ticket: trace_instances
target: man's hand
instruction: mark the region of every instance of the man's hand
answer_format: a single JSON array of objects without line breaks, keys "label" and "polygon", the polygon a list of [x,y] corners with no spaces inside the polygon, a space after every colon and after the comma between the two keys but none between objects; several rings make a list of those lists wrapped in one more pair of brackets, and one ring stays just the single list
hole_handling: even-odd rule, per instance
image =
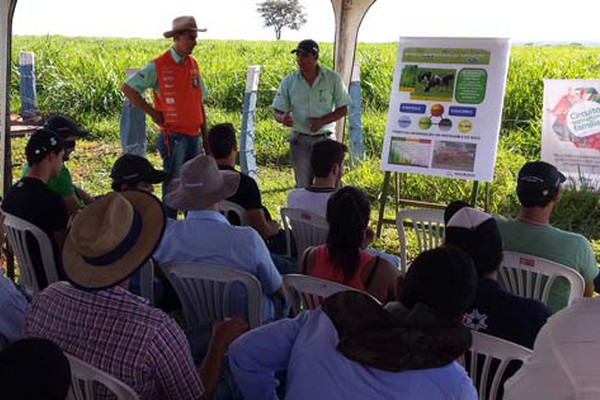
[{"label": "man's hand", "polygon": [[308,119],[310,132],[312,133],[316,132],[324,125],[325,125],[324,119],[321,117],[318,117],[314,118],[310,118]]},{"label": "man's hand", "polygon": [[241,317],[236,315],[221,322],[218,322],[213,325],[212,334],[212,341],[215,346],[225,351],[229,347],[230,343],[243,333],[248,330],[248,324]]},{"label": "man's hand", "polygon": [[281,122],[284,126],[288,127],[292,127],[293,125],[292,109],[290,108],[283,116]]},{"label": "man's hand", "polygon": [[153,110],[149,112],[149,114],[154,123],[155,123],[160,126],[163,126],[164,124],[164,120],[162,112],[159,111],[155,109],[151,109]]}]

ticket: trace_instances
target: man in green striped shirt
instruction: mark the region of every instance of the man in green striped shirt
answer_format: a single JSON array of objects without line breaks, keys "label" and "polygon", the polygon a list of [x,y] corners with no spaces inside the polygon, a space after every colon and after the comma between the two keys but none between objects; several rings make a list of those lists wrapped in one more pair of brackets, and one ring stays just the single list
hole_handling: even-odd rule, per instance
[{"label": "man in green striped shirt", "polygon": [[313,144],[319,140],[334,139],[335,122],[347,114],[347,107],[350,101],[347,90],[339,75],[333,71],[324,68],[318,64],[319,52],[319,46],[315,41],[308,39],[300,42],[292,52],[296,54],[298,70],[285,77],[280,85],[272,105],[276,121],[292,129],[289,138],[290,150],[297,188],[308,187],[312,182],[313,177],[310,165],[310,155]]}]

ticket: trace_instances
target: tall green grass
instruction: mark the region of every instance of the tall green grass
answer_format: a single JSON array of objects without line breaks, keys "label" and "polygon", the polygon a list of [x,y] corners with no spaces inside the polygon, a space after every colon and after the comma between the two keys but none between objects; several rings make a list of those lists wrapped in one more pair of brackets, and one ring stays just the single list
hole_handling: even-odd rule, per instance
[{"label": "tall green grass", "polygon": [[[45,114],[60,112],[70,115],[82,122],[94,132],[94,139],[113,142],[118,136],[118,122],[124,97],[119,90],[127,67],[140,67],[169,47],[168,40],[70,38],[56,36],[34,37],[17,37],[13,41],[11,93],[13,111],[18,111],[18,51],[33,51],[36,56],[36,73],[39,108]],[[513,46],[511,52],[494,183],[490,185],[488,206],[491,212],[515,215],[518,208],[514,190],[516,173],[525,160],[539,158],[543,79],[596,78],[600,75],[600,49],[572,46]],[[289,163],[287,131],[273,120],[270,105],[281,79],[296,68],[294,57],[289,53],[295,42],[200,41],[194,52],[209,91],[206,101],[209,124],[226,121],[241,126],[241,112],[247,67],[254,64],[261,67],[256,120],[256,149],[260,165],[285,165]],[[368,159],[363,165],[348,171],[345,182],[364,187],[374,201],[379,195],[383,177],[378,167],[385,127],[389,96],[396,55],[396,44],[361,44],[357,51],[357,61],[361,64],[362,82],[364,139]],[[401,196],[405,198],[445,203],[455,199],[469,199],[472,182],[427,177],[418,175],[407,175],[402,178]],[[584,192],[568,191],[556,210],[555,221],[558,226],[584,232],[591,238],[600,238],[600,230],[595,222],[589,224],[589,216],[598,216],[598,194],[589,190]],[[332,44],[323,44],[320,62],[327,67],[332,67]],[[150,122],[150,127],[152,137],[155,129]],[[484,196],[480,196],[482,206]]]}]

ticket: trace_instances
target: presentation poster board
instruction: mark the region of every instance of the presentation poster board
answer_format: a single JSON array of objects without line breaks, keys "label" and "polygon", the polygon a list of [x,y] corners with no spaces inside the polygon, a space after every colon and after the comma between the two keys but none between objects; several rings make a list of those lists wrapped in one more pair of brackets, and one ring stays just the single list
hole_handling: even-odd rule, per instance
[{"label": "presentation poster board", "polygon": [[382,171],[404,172],[492,182],[499,134],[510,45],[508,39],[480,38],[427,38],[407,37],[400,39],[390,99],[386,132],[384,140],[380,167]]},{"label": "presentation poster board", "polygon": [[598,187],[600,182],[600,80],[544,80],[544,87],[542,134],[542,160],[549,162],[579,183],[583,178],[589,184]]}]

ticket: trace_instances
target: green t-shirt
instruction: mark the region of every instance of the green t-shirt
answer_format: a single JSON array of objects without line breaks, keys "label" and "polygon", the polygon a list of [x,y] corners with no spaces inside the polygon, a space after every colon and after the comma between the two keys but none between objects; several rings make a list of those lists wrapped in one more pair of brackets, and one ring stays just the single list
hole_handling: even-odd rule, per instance
[{"label": "green t-shirt", "polygon": [[[74,186],[73,185],[71,176],[69,171],[63,163],[62,168],[58,177],[48,179],[47,185],[49,188],[63,197],[69,196],[75,194]],[[22,176],[25,176],[29,170],[29,165],[27,164],[23,170]]]},{"label": "green t-shirt", "polygon": [[[347,90],[340,77],[336,72],[319,67],[318,76],[311,87],[303,77],[300,72],[296,71],[284,78],[280,85],[272,104],[273,109],[285,112],[292,108],[293,130],[305,134],[311,134],[307,119],[321,117],[330,113],[336,109],[348,105],[350,100]],[[335,125],[335,121],[321,127],[317,133],[333,132]]]},{"label": "green t-shirt", "polygon": [[[579,272],[586,282],[593,281],[599,272],[595,256],[587,239],[582,235],[566,231],[547,225],[543,226],[528,224],[515,219],[497,219],[498,226],[502,236],[504,250],[518,252],[544,258],[569,267]],[[568,303],[569,285],[565,279],[557,280],[553,286],[549,295],[548,306],[553,313],[565,307]]]}]

